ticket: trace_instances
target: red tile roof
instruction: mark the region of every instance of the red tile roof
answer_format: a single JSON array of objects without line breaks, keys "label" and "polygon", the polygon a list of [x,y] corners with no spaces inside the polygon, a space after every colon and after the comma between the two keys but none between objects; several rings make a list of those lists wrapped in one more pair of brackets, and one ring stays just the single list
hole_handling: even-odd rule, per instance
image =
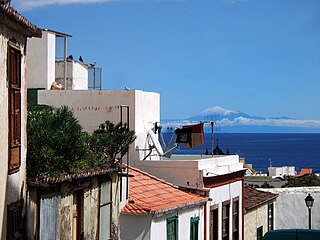
[{"label": "red tile roof", "polygon": [[40,37],[42,36],[42,30],[35,25],[34,25],[28,20],[23,16],[17,12],[14,8],[11,7],[6,4],[0,4],[0,12],[1,20],[0,22],[3,23],[3,15],[6,15],[25,28],[28,32],[27,34],[31,37],[31,36]]},{"label": "red tile roof", "polygon": [[174,210],[183,208],[187,208],[204,204],[207,200],[207,197],[202,196],[187,192],[179,189],[175,186],[138,169],[130,167],[129,173],[135,177],[131,177],[129,181],[129,201],[126,205],[122,210],[122,213],[133,214],[150,214],[158,216],[165,212],[173,211]]},{"label": "red tile roof", "polygon": [[245,186],[244,193],[244,204],[245,212],[252,209],[257,207],[270,201],[276,198],[279,195],[271,193],[257,190],[253,187]]},{"label": "red tile roof", "polygon": [[300,176],[308,175],[312,174],[312,168],[302,168],[299,174],[297,175]]}]

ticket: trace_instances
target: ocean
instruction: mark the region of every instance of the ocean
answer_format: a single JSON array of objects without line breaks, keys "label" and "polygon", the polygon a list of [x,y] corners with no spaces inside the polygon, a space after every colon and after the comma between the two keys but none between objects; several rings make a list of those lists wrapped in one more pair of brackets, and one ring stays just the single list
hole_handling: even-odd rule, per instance
[{"label": "ocean", "polygon": [[[267,169],[270,165],[275,166],[295,166],[296,171],[300,171],[301,168],[312,168],[314,172],[320,172],[320,134],[286,134],[288,133],[282,134],[276,133],[272,134],[266,133],[250,133],[246,134],[242,133],[214,133],[214,146],[220,145],[219,146],[225,153],[228,148],[231,154],[237,154],[241,157],[245,158],[247,163],[253,164],[253,168],[258,171],[267,172]],[[205,142],[202,147],[186,148],[181,144],[180,144],[178,149],[174,150],[173,154],[200,154],[201,152],[204,154],[207,148],[211,154],[211,134],[205,133]],[[169,140],[170,134],[166,133],[164,137]]]}]

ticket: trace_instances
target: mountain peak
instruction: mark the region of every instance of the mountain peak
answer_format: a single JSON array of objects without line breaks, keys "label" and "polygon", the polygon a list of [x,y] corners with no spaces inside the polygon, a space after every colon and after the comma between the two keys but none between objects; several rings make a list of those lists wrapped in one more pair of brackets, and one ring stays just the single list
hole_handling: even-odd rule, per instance
[{"label": "mountain peak", "polygon": [[239,112],[235,110],[231,110],[223,108],[219,106],[213,106],[215,107],[208,108],[201,112],[200,115],[214,115],[212,114],[224,115],[235,114],[239,113]]}]

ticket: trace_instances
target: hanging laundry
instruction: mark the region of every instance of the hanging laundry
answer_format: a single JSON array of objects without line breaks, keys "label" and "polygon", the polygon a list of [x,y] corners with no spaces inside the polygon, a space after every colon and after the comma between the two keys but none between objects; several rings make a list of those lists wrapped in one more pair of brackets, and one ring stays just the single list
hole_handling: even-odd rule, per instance
[{"label": "hanging laundry", "polygon": [[[199,124],[183,126],[182,130],[183,129],[187,129],[191,130],[191,144],[189,144],[189,148],[190,146],[191,148],[195,146],[202,146],[204,143],[204,131],[203,124],[205,123],[199,123]],[[186,147],[188,147],[187,144]]]},{"label": "hanging laundry", "polygon": [[180,129],[176,129],[175,132],[177,136],[176,143],[183,143],[187,145],[189,145],[189,147],[192,147],[192,129],[190,128],[185,128]]}]

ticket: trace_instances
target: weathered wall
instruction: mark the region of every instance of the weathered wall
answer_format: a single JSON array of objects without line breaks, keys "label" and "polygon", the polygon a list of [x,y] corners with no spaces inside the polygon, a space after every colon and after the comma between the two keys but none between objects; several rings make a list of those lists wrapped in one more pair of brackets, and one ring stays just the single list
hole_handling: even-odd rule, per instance
[{"label": "weathered wall", "polygon": [[[86,63],[82,63],[75,61],[67,61],[67,71],[66,78],[67,90],[88,90],[88,66]],[[64,85],[64,61],[59,61],[55,63],[55,78],[56,82],[62,84],[63,87]]]},{"label": "weathered wall", "polygon": [[244,235],[246,240],[256,240],[257,238],[257,228],[261,226],[263,227],[263,236],[268,230],[268,204],[264,204],[263,206],[254,209],[245,213],[244,220],[245,225],[244,226]]},{"label": "weathered wall", "polygon": [[[0,232],[0,239],[6,239],[6,233],[7,205],[21,199],[25,200],[26,186],[25,187],[26,173],[26,146],[27,142],[26,135],[26,120],[27,116],[26,101],[26,89],[25,66],[26,59],[24,55],[25,36],[14,32],[1,24],[0,27],[0,89],[0,143],[0,166],[2,166],[0,169]],[[8,95],[7,72],[7,59],[8,39],[13,38],[18,42],[14,45],[20,50],[22,58],[21,61],[21,165],[19,171],[8,176]],[[23,210],[23,215],[25,215],[25,207]]]},{"label": "weathered wall", "polygon": [[27,54],[28,58],[27,65],[27,77],[28,81],[27,88],[39,88],[50,89],[52,83],[55,79],[55,57],[56,39],[55,34],[47,31],[42,31],[42,38],[34,38],[28,39]]},{"label": "weathered wall", "polygon": [[91,188],[86,188],[84,191],[84,217],[85,215],[84,222],[84,235],[85,239],[94,239],[97,237],[98,231],[97,232],[99,209],[99,201],[96,200],[99,199],[99,183],[96,179],[92,179],[91,182]]},{"label": "weathered wall", "polygon": [[285,188],[263,189],[258,190],[266,191],[274,193],[279,194],[276,201],[276,205],[275,209],[276,213],[275,218],[275,229],[300,228],[304,229],[308,228],[308,209],[305,203],[305,199],[309,193],[311,194],[314,199],[314,205],[312,209],[312,229],[320,229],[320,187],[300,187],[298,188]]},{"label": "weathered wall", "polygon": [[[146,129],[151,128],[153,122],[160,120],[160,96],[158,93],[148,92],[137,90],[82,90],[75,91],[69,90],[64,91],[52,90],[44,91],[39,91],[38,99],[40,104],[45,104],[57,107],[64,105],[69,106],[74,112],[80,123],[86,131],[91,132],[98,128],[99,125],[107,120],[117,123],[120,123],[120,105],[128,105],[130,109],[129,114],[130,115],[129,120],[130,129],[136,131],[137,139],[130,149],[130,155],[131,163],[139,155],[137,149],[145,149],[146,133]],[[123,122],[126,122],[127,118],[126,109],[123,110]],[[145,155],[148,152],[141,152],[141,159],[143,154]]]}]

